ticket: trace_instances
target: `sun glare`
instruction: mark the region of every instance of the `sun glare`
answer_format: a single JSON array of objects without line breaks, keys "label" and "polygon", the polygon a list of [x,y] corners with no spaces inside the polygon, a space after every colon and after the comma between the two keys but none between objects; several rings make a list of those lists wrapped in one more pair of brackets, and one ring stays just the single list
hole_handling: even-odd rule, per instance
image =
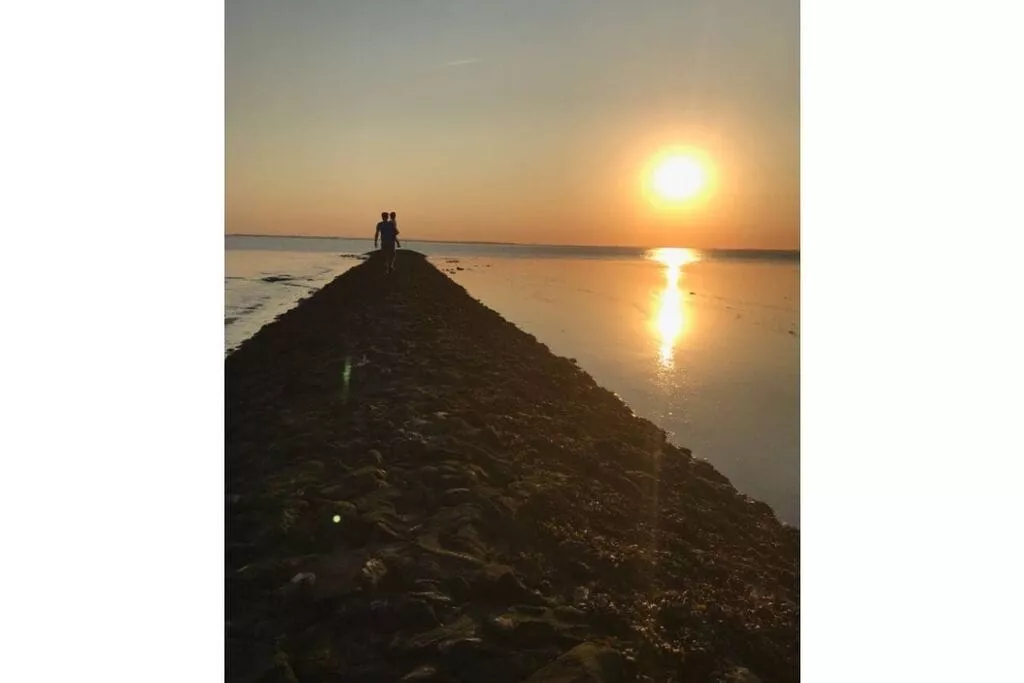
[{"label": "sun glare", "polygon": [[677,147],[664,149],[648,161],[644,175],[645,193],[652,202],[665,208],[678,207],[686,207],[702,199],[711,191],[711,168],[704,154],[697,150]]},{"label": "sun glare", "polygon": [[674,364],[674,353],[677,342],[686,329],[687,320],[680,281],[682,276],[683,266],[700,260],[699,254],[693,250],[681,248],[661,248],[650,251],[646,257],[665,266],[665,287],[658,293],[652,324],[660,340],[659,351],[659,360],[663,369],[671,369]]},{"label": "sun glare", "polygon": [[656,190],[663,199],[682,201],[689,199],[697,195],[705,184],[705,172],[699,163],[691,157],[681,156],[674,156],[662,161],[654,171],[653,182]]},{"label": "sun glare", "polygon": [[648,258],[667,266],[671,269],[677,269],[681,266],[698,261],[700,257],[696,251],[686,248],[660,248],[649,251]]}]

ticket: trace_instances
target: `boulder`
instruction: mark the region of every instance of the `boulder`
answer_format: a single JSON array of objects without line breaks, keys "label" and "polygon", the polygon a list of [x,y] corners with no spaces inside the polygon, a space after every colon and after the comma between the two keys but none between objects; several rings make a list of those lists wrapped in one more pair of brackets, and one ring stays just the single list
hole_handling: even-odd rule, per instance
[{"label": "boulder", "polygon": [[622,656],[615,650],[588,641],[573,648],[527,678],[524,683],[610,683],[624,680]]}]

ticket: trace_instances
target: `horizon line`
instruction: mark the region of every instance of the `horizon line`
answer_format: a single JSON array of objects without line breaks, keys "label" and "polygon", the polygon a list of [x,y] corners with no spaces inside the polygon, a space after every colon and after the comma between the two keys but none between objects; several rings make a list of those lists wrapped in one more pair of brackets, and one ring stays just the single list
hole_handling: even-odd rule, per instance
[{"label": "horizon line", "polygon": [[[601,245],[526,243],[474,240],[456,240],[416,239],[411,241],[415,242],[445,244],[471,244],[501,246],[533,247],[574,248],[625,249],[646,250],[662,248],[676,248],[693,249],[697,251],[744,252],[742,251],[757,252],[800,253],[800,249],[758,248],[749,247],[737,248],[714,247],[702,248],[679,246],[661,246],[657,247],[645,246]],[[243,233],[225,233],[225,237],[255,237],[301,239],[336,239],[372,241],[370,237],[355,237],[336,235],[298,235]]]}]

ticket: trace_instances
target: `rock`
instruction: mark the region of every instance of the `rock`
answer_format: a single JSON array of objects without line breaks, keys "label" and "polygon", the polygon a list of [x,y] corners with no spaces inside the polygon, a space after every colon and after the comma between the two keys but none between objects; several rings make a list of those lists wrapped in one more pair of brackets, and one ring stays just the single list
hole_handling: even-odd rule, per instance
[{"label": "rock", "polygon": [[427,590],[425,591],[414,591],[409,593],[409,597],[443,605],[448,605],[452,603],[452,598],[449,596],[439,591],[433,590]]},{"label": "rock", "polygon": [[311,585],[315,583],[316,579],[315,573],[309,572],[301,572],[292,577],[290,583],[295,584],[305,583]]},{"label": "rock", "polygon": [[490,446],[500,446],[504,445],[505,437],[503,433],[490,425],[482,427],[482,437]]},{"label": "rock", "polygon": [[402,436],[392,444],[392,450],[393,456],[397,459],[408,459],[420,457],[425,453],[428,445],[426,439],[421,435],[406,432],[399,436]]},{"label": "rock", "polygon": [[375,588],[383,579],[387,573],[387,567],[381,559],[374,557],[367,560],[361,571],[361,579],[364,584],[371,588]]},{"label": "rock", "polygon": [[776,519],[776,516],[774,510],[764,502],[752,499],[748,499],[748,504],[754,509],[758,511],[761,515]]},{"label": "rock", "polygon": [[491,564],[486,566],[477,578],[474,586],[482,597],[499,601],[509,604],[545,604],[543,597],[525,587],[512,569],[504,565]]},{"label": "rock", "polygon": [[467,412],[462,416],[465,421],[474,428],[482,428],[486,426],[486,419],[483,414],[476,412]]},{"label": "rock", "polygon": [[432,465],[425,465],[417,469],[417,477],[426,482],[432,481],[438,477],[439,471],[437,467]]},{"label": "rock", "polygon": [[305,473],[315,476],[322,476],[326,470],[326,466],[322,461],[316,460],[311,460],[302,463],[299,468]]},{"label": "rock", "polygon": [[634,633],[629,620],[622,612],[613,609],[606,608],[587,613],[587,622],[591,625],[599,632],[623,638],[630,638]]},{"label": "rock", "polygon": [[591,579],[594,575],[592,568],[584,562],[579,560],[571,560],[566,563],[566,569],[570,577],[578,581],[585,581]]},{"label": "rock", "polygon": [[333,523],[338,523],[355,518],[358,514],[358,510],[356,505],[347,501],[327,501],[324,505],[324,511],[331,519]]},{"label": "rock", "polygon": [[288,657],[279,651],[275,656],[269,669],[259,680],[269,683],[298,683],[298,680],[291,666]]},{"label": "rock", "polygon": [[560,620],[567,623],[584,623],[587,619],[587,614],[582,610],[572,606],[562,605],[555,608],[553,612],[555,617]]},{"label": "rock", "polygon": [[382,482],[380,486],[369,493],[365,494],[354,499],[352,502],[361,514],[374,513],[385,513],[395,514],[394,504],[390,502],[401,497],[400,491],[396,488]]},{"label": "rock", "polygon": [[436,628],[440,623],[432,606],[425,601],[400,596],[390,599],[372,601],[369,606],[369,612],[363,620],[363,626],[384,633],[391,633],[426,628]]},{"label": "rock", "polygon": [[523,683],[611,683],[624,680],[623,662],[620,654],[611,648],[603,647],[587,641],[575,647],[562,655],[552,663],[535,672]]},{"label": "rock", "polygon": [[473,598],[475,595],[473,588],[469,581],[464,576],[457,574],[446,576],[441,582],[439,588],[446,594],[450,595],[455,603],[460,603]]},{"label": "rock", "polygon": [[303,572],[295,575],[286,583],[277,590],[277,597],[282,600],[285,604],[293,602],[304,602],[314,595],[316,576],[313,572]]},{"label": "rock", "polygon": [[748,669],[743,667],[735,667],[723,675],[722,680],[728,683],[761,683],[761,679]]},{"label": "rock", "polygon": [[484,624],[487,631],[512,647],[519,648],[532,648],[541,647],[555,643],[559,636],[558,629],[547,614],[543,616],[533,616],[516,611],[512,611],[495,617]]},{"label": "rock", "polygon": [[601,592],[591,592],[589,599],[589,603],[598,609],[603,610],[613,609],[613,602],[609,594]]},{"label": "rock", "polygon": [[370,465],[352,471],[349,475],[350,481],[362,490],[371,490],[380,486],[385,482],[387,474],[384,469]]},{"label": "rock", "polygon": [[646,494],[641,484],[628,477],[622,477],[617,480],[626,486],[629,490],[628,496],[629,495],[642,499]]},{"label": "rock", "polygon": [[351,553],[337,553],[318,560],[315,565],[316,582],[312,585],[312,592],[315,600],[333,600],[351,595],[360,592],[364,585],[361,573],[366,563],[366,555]]},{"label": "rock", "polygon": [[326,498],[341,498],[347,496],[349,488],[344,485],[338,484],[333,484],[328,486],[320,488],[319,493]]},{"label": "rock", "polygon": [[401,681],[427,681],[435,679],[437,674],[437,670],[436,667],[429,665],[422,665],[411,671],[402,677]]},{"label": "rock", "polygon": [[460,487],[447,489],[441,496],[441,504],[448,506],[455,505],[466,502],[470,502],[473,498],[473,493],[469,488]]},{"label": "rock", "polygon": [[549,611],[547,607],[540,605],[516,605],[511,608],[515,613],[538,617],[547,615]]},{"label": "rock", "polygon": [[384,521],[376,521],[372,527],[371,532],[376,539],[382,541],[386,541],[405,540],[403,534]]},{"label": "rock", "polygon": [[692,466],[694,473],[698,476],[706,480],[725,486],[731,487],[730,481],[723,475],[715,469],[711,463],[706,460],[700,459],[695,459]]},{"label": "rock", "polygon": [[481,643],[481,639],[476,636],[477,628],[476,624],[468,615],[462,615],[453,621],[408,638],[404,642],[400,641],[392,644],[403,649],[420,650],[426,650],[435,649],[441,651],[446,651],[456,644],[466,641],[474,645]]},{"label": "rock", "polygon": [[447,537],[446,541],[452,549],[481,558],[486,557],[488,550],[486,545],[479,535],[475,526],[471,523],[466,523],[461,525],[455,534]]}]

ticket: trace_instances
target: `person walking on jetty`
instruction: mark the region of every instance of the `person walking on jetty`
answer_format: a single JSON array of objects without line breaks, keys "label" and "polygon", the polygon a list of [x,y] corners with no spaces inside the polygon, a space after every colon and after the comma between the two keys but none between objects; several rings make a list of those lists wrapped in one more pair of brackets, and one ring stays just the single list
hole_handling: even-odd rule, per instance
[{"label": "person walking on jetty", "polygon": [[382,220],[377,224],[374,239],[374,246],[376,250],[379,241],[385,264],[385,274],[393,272],[396,253],[396,247],[400,247],[400,242],[398,239],[398,230],[395,221],[395,215],[393,211],[389,216],[388,212],[381,212]]}]

